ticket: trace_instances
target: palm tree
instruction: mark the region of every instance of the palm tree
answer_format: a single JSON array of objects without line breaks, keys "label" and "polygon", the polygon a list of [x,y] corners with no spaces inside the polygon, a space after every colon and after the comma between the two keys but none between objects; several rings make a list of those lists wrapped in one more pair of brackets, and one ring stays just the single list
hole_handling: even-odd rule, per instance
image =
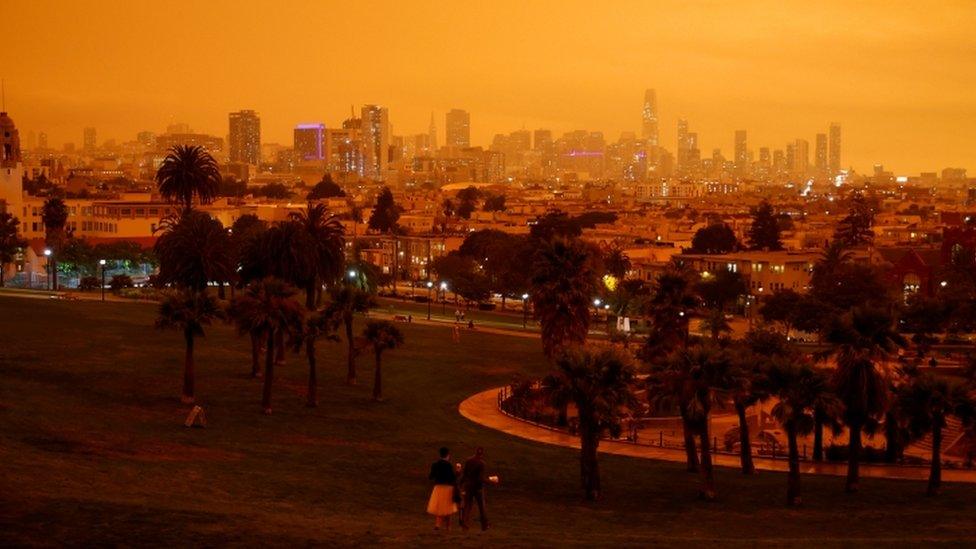
[{"label": "palm tree", "polygon": [[797,438],[813,431],[815,406],[837,398],[831,393],[827,376],[807,362],[792,358],[777,357],[771,363],[767,372],[769,387],[779,400],[770,413],[786,429],[788,441],[788,461],[789,465],[787,495],[787,504],[792,505],[799,505],[801,501],[801,493],[798,442]]},{"label": "palm tree", "polygon": [[711,443],[709,429],[709,417],[712,409],[716,406],[728,402],[731,392],[739,382],[735,374],[734,362],[729,352],[709,343],[678,351],[672,355],[665,377],[671,377],[672,381],[666,385],[678,392],[677,397],[688,403],[688,413],[695,424],[701,450],[700,472],[702,477],[702,486],[699,495],[702,499],[713,500],[716,496],[711,453]]},{"label": "palm tree", "polygon": [[248,335],[251,343],[251,378],[261,377],[261,358],[265,342],[264,326],[259,322],[255,325],[255,321],[259,320],[251,308],[257,305],[257,301],[253,299],[246,299],[243,295],[233,298],[228,309],[228,316],[234,323],[240,335]]},{"label": "palm tree", "polygon": [[319,310],[310,314],[306,320],[304,330],[300,337],[295,338],[296,345],[304,344],[309,368],[307,399],[307,407],[314,407],[318,406],[317,391],[316,343],[321,338],[333,341],[339,340],[334,334],[336,327],[335,319]]},{"label": "palm tree", "polygon": [[26,246],[26,241],[18,236],[19,226],[19,220],[8,212],[0,212],[0,287],[5,286],[5,266],[14,261],[16,255],[20,249]]},{"label": "palm tree", "polygon": [[201,203],[208,203],[218,196],[221,179],[218,164],[210,154],[201,146],[177,145],[171,148],[156,173],[155,178],[159,192],[165,200],[182,205],[184,211],[190,211],[195,196]]},{"label": "palm tree", "polygon": [[309,203],[304,211],[291,213],[290,218],[304,229],[309,243],[306,252],[312,255],[311,270],[306,285],[306,307],[310,310],[315,310],[322,282],[333,282],[341,276],[343,270],[344,250],[344,229],[337,217],[329,214],[326,205]]},{"label": "palm tree", "polygon": [[69,213],[67,206],[61,198],[55,197],[46,200],[42,207],[41,215],[46,234],[46,244],[53,252],[48,260],[52,279],[52,286],[53,290],[58,290],[57,269],[57,257],[66,236],[65,231]]},{"label": "palm tree", "polygon": [[204,212],[196,211],[189,211],[180,216],[167,218],[161,225],[163,233],[157,241],[154,248],[159,264],[159,278],[162,283],[171,284],[198,292],[203,292],[211,281],[224,282],[230,280],[235,268],[231,242],[228,234],[220,222]]},{"label": "palm tree", "polygon": [[183,290],[168,293],[160,303],[156,327],[162,329],[170,328],[180,330],[184,338],[185,344],[184,379],[181,401],[185,403],[192,403],[195,399],[195,383],[194,344],[196,338],[205,336],[204,327],[210,324],[214,319],[223,318],[223,313],[216,299],[204,293]]},{"label": "palm tree", "polygon": [[604,265],[607,273],[619,280],[623,280],[631,269],[632,265],[630,260],[626,252],[616,245],[612,245],[605,254]]},{"label": "palm tree", "polygon": [[766,375],[766,366],[769,359],[756,353],[748,346],[744,345],[734,346],[732,375],[734,381],[731,393],[733,406],[736,412],[739,422],[740,452],[740,463],[743,474],[755,474],[755,468],[751,453],[751,438],[747,415],[748,408],[768,397],[768,391]]},{"label": "palm tree", "polygon": [[832,347],[831,354],[835,357],[837,364],[833,381],[837,395],[844,404],[844,419],[849,431],[849,452],[846,488],[847,492],[856,492],[858,488],[862,429],[886,411],[889,403],[888,379],[889,375],[885,362],[898,347],[904,345],[904,340],[894,328],[893,318],[885,310],[874,308],[857,308],[838,319],[827,337]]},{"label": "palm tree", "polygon": [[627,355],[613,348],[594,350],[583,348],[569,348],[563,350],[555,359],[555,371],[543,380],[543,391],[552,398],[557,395],[568,395],[577,408],[580,443],[580,469],[582,486],[586,500],[598,500],[601,493],[601,482],[597,455],[600,439],[606,432],[619,433],[620,421],[625,409],[634,406],[635,401],[632,389],[634,370]]},{"label": "palm tree", "polygon": [[301,333],[304,316],[304,308],[294,298],[297,291],[285,282],[272,277],[268,277],[259,281],[252,282],[238,299],[236,307],[245,318],[243,322],[252,329],[264,334],[266,338],[265,368],[262,403],[264,413],[270,415],[272,411],[272,389],[275,359],[275,346],[277,341],[283,341],[279,334],[291,336]]},{"label": "palm tree", "polygon": [[378,401],[382,400],[381,369],[381,355],[386,350],[392,350],[404,344],[404,337],[400,330],[391,322],[383,320],[369,320],[363,331],[363,338],[373,350],[375,359],[375,373],[373,391],[373,400]]},{"label": "palm tree", "polygon": [[926,372],[916,376],[909,382],[900,387],[896,404],[901,414],[906,420],[911,437],[920,438],[931,432],[932,438],[930,473],[927,490],[928,495],[938,495],[941,484],[941,460],[942,438],[947,416],[954,415],[971,424],[976,412],[976,404],[963,383],[938,377],[933,374]]},{"label": "palm tree", "polygon": [[331,295],[331,301],[327,308],[327,314],[343,324],[347,345],[347,383],[351,385],[356,384],[356,366],[355,362],[357,354],[353,332],[353,322],[356,313],[367,311],[376,303],[372,295],[353,284],[345,284],[333,288]]},{"label": "palm tree", "polygon": [[590,323],[590,305],[597,291],[596,250],[578,239],[557,238],[541,244],[535,255],[533,269],[531,298],[533,311],[541,326],[543,350],[548,357],[554,357],[561,347],[568,344],[582,344],[586,339]]}]

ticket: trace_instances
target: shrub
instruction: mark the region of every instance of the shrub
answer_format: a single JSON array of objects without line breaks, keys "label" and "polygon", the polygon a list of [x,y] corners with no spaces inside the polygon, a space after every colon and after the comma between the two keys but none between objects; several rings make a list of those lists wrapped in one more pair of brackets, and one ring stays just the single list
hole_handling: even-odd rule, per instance
[{"label": "shrub", "polygon": [[110,287],[113,292],[117,292],[125,288],[132,288],[134,285],[132,280],[130,276],[123,274],[119,274],[117,275],[113,275],[110,282]]},{"label": "shrub", "polygon": [[85,276],[80,279],[78,289],[81,291],[91,291],[96,289],[100,287],[100,282],[98,278],[94,276]]}]

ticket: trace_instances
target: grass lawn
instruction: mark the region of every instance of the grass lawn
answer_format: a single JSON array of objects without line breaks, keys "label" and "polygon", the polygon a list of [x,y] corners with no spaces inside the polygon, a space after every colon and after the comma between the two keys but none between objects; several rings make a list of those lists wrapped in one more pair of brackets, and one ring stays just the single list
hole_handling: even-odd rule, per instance
[{"label": "grass lawn", "polygon": [[[360,387],[344,386],[343,346],[332,343],[320,345],[320,408],[304,407],[305,362],[293,354],[278,371],[273,417],[260,414],[260,382],[249,379],[249,348],[227,326],[214,326],[198,345],[197,397],[206,408],[210,426],[204,430],[181,427],[188,408],[179,402],[182,342],[178,334],[153,330],[154,307],[143,304],[68,302],[0,297],[0,544],[154,544],[171,546],[234,544],[407,544],[610,545],[720,541],[813,544],[817,540],[906,544],[936,540],[964,542],[976,539],[976,492],[971,485],[947,485],[939,498],[925,498],[923,483],[864,479],[860,495],[844,495],[842,477],[804,477],[805,506],[798,510],[785,508],[785,476],[768,472],[749,479],[732,470],[718,470],[719,501],[707,503],[696,501],[697,477],[685,473],[681,465],[609,456],[602,457],[605,500],[595,505],[581,502],[575,451],[512,438],[471,424],[457,413],[458,402],[480,390],[505,383],[518,371],[537,375],[545,370],[537,340],[464,332],[461,345],[452,344],[448,327],[404,326],[408,345],[385,356],[384,403],[369,401],[372,360],[360,360]],[[426,473],[440,445],[451,446],[456,460],[466,457],[476,444],[486,446],[490,470],[503,480],[488,495],[493,530],[435,534],[425,508],[429,490]]]}]

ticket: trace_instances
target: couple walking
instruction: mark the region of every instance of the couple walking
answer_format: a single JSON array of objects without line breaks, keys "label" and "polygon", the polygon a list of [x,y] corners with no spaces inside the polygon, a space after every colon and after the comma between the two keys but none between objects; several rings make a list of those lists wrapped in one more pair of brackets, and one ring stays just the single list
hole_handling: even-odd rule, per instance
[{"label": "couple walking", "polygon": [[435,484],[428,503],[427,513],[435,516],[435,529],[450,529],[451,516],[460,510],[460,524],[463,529],[467,529],[473,506],[477,504],[482,530],[487,530],[489,526],[485,505],[485,486],[489,479],[486,474],[483,448],[478,447],[474,455],[465,462],[462,468],[461,464],[451,465],[449,448],[443,447],[439,451],[440,459],[432,464],[429,477]]}]

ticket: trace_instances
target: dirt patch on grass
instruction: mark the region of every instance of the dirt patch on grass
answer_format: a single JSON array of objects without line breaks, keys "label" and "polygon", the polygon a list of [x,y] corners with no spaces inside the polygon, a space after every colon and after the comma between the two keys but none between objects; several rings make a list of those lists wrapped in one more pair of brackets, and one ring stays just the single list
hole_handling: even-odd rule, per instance
[{"label": "dirt patch on grass", "polygon": [[47,452],[152,462],[230,461],[242,459],[243,454],[224,450],[171,442],[141,441],[119,437],[112,438],[102,433],[49,433],[23,437],[21,441],[35,448]]}]

